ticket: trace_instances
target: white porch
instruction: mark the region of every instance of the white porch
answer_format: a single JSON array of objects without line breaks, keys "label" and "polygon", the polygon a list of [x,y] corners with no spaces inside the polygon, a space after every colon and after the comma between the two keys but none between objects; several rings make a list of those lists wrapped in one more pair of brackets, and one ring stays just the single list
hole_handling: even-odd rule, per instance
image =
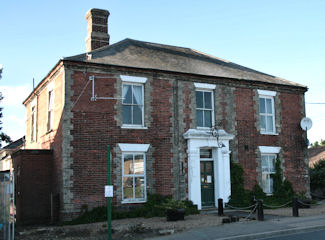
[{"label": "white porch", "polygon": [[218,138],[213,136],[210,130],[189,129],[184,135],[184,138],[187,139],[188,153],[188,196],[191,201],[198,206],[198,209],[202,209],[201,192],[200,159],[200,148],[212,148],[212,154],[214,170],[214,192],[215,206],[218,206],[217,198],[222,198],[224,203],[228,202],[231,193],[230,172],[230,161],[229,140],[231,140],[235,137],[223,130],[218,130]]}]

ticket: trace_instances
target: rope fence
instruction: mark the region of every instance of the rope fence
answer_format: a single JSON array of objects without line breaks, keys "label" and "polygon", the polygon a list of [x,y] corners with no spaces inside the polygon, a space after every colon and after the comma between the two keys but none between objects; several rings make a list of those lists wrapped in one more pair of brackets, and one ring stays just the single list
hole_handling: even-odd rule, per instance
[{"label": "rope fence", "polygon": [[282,205],[276,206],[268,205],[264,203],[263,202],[263,206],[267,207],[268,208],[275,209],[282,208],[286,206],[291,204],[293,202],[291,201],[288,202]]},{"label": "rope fence", "polygon": [[231,206],[230,204],[226,203],[225,205],[230,208],[237,210],[246,210],[251,209],[256,206],[256,204],[250,205],[252,206],[244,207],[239,207]]},{"label": "rope fence", "polygon": [[299,217],[299,208],[309,207],[318,205],[324,201],[323,199],[321,202],[311,203],[307,203],[300,200],[296,197],[295,196],[292,200],[285,203],[281,205],[270,205],[263,203],[263,200],[257,199],[259,200],[254,199],[254,204],[251,205],[246,207],[233,206],[227,203],[223,205],[223,201],[222,199],[218,199],[218,215],[221,216],[223,215],[223,206],[233,209],[238,210],[250,210],[249,214],[245,217],[243,218],[246,219],[250,218],[253,213],[257,212],[256,214],[257,216],[257,220],[262,221],[264,220],[264,207],[271,209],[279,209],[288,206],[292,205],[292,216],[297,217]]}]

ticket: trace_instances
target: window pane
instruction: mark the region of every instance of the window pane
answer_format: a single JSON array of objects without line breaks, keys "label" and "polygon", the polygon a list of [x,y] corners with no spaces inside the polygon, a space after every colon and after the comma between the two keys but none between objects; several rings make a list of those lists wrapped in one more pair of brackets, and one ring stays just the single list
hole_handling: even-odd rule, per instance
[{"label": "window pane", "polygon": [[266,112],[265,109],[265,98],[260,98],[260,113],[265,113]]},{"label": "window pane", "polygon": [[132,89],[131,85],[123,85],[122,94],[122,95],[124,99],[123,98],[123,103],[130,104],[132,103]]},{"label": "window pane", "polygon": [[270,114],[272,114],[272,100],[270,99],[266,99],[266,112]]},{"label": "window pane", "polygon": [[204,111],[204,127],[210,127],[212,126],[211,121],[211,117],[212,117],[211,115],[211,111]]},{"label": "window pane", "polygon": [[124,156],[124,175],[126,175],[133,174],[134,170],[133,169],[133,155],[131,154],[127,154],[125,155]]},{"label": "window pane", "polygon": [[145,198],[145,192],[144,177],[135,177],[135,198]]},{"label": "window pane", "polygon": [[262,172],[268,172],[269,168],[268,167],[268,156],[262,155]]},{"label": "window pane", "polygon": [[133,89],[133,104],[141,105],[143,104],[142,95],[142,86],[135,86],[134,84]]},{"label": "window pane", "polygon": [[203,127],[203,112],[204,111],[200,110],[195,111],[197,112],[197,126],[199,127]]},{"label": "window pane", "polygon": [[203,92],[201,91],[196,91],[196,107],[199,108],[203,108]]},{"label": "window pane", "polygon": [[212,158],[212,149],[200,149],[200,158]]},{"label": "window pane", "polygon": [[271,116],[267,116],[266,118],[267,122],[267,126],[266,131],[269,132],[273,132],[274,131],[273,128],[273,117]]},{"label": "window pane", "polygon": [[269,192],[267,193],[271,193],[269,194],[273,193],[273,178],[271,177],[269,177]]},{"label": "window pane", "polygon": [[268,175],[263,173],[262,176],[262,184],[263,192],[268,193],[268,176],[267,178]]},{"label": "window pane", "polygon": [[144,174],[144,159],[142,154],[140,155],[135,155],[134,169],[134,173],[137,174]]},{"label": "window pane", "polygon": [[123,198],[126,199],[132,199],[133,197],[133,177],[123,177]]},{"label": "window pane", "polygon": [[132,123],[131,112],[131,106],[122,105],[124,106],[122,106],[122,110],[123,114],[122,112],[123,123],[126,124],[130,124]]},{"label": "window pane", "polygon": [[133,110],[133,122],[132,124],[142,125],[142,106],[132,106]]},{"label": "window pane", "polygon": [[274,156],[269,156],[269,162],[270,168],[270,172],[275,172],[275,163],[276,157]]},{"label": "window pane", "polygon": [[204,92],[204,108],[208,109],[212,109],[212,93],[210,92]]},{"label": "window pane", "polygon": [[266,131],[266,121],[265,116],[261,115],[260,118],[261,131]]}]

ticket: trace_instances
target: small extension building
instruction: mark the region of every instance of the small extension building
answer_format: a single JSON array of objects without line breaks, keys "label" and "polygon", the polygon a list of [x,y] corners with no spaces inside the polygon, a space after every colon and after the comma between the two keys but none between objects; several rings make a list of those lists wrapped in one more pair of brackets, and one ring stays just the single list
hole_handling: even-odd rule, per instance
[{"label": "small extension building", "polygon": [[[292,183],[295,191],[309,193],[308,163],[305,133],[300,127],[300,121],[305,115],[304,93],[308,90],[305,86],[220,59],[193,49],[128,39],[110,45],[107,24],[108,10],[92,9],[87,12],[88,33],[86,53],[61,59],[23,102],[27,110],[26,135],[26,153],[22,150],[16,154],[20,159],[17,164],[28,164],[28,155],[45,157],[47,164],[41,164],[34,174],[45,168],[51,180],[48,192],[52,218],[56,210],[59,217],[66,220],[78,215],[84,204],[90,208],[105,205],[104,188],[107,181],[107,146],[111,147],[111,180],[114,187],[113,204],[118,207],[146,203],[147,193],[171,195],[175,198],[192,200],[200,209],[217,205],[217,199],[222,198],[226,203],[231,193],[230,174],[230,160],[238,163],[244,168],[244,187],[251,190],[258,183],[267,194],[272,194],[273,184],[271,176],[276,158],[280,159],[285,178]],[[21,166],[20,175],[25,170]]]}]

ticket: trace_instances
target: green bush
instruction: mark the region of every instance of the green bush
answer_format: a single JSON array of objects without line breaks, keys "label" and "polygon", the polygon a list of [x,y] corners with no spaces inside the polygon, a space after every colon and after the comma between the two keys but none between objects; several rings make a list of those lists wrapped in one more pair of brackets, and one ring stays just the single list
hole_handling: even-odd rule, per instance
[{"label": "green bush", "polygon": [[244,188],[243,181],[243,168],[238,164],[231,161],[231,195],[229,200],[229,204],[236,207],[246,207],[252,205],[252,198],[261,199],[265,204],[273,206],[279,206],[284,204],[292,200],[295,195],[292,185],[288,180],[283,180],[283,175],[281,167],[281,161],[277,158],[275,165],[275,174],[272,175],[273,181],[273,187],[274,191],[272,196],[267,196],[259,185],[255,185],[253,189],[249,191]]},{"label": "green bush", "polygon": [[317,190],[324,190],[325,188],[325,159],[321,159],[320,161],[313,165],[313,167],[309,169],[310,179],[310,183],[311,191],[314,192]]},{"label": "green bush", "polygon": [[[169,208],[176,207],[176,208],[180,207],[185,209],[185,215],[196,214],[200,213],[192,202],[187,200],[183,201],[177,200],[172,199],[171,196],[164,196],[157,194],[148,194],[147,198],[147,202],[141,206],[131,207],[127,209],[124,209],[112,207],[112,219],[134,218],[139,217],[144,217],[149,218],[158,216],[161,217],[166,216],[166,209]],[[96,222],[105,221],[107,220],[107,206],[96,207],[89,212],[87,206],[82,207],[81,215],[75,219],[71,221],[63,223],[68,225],[81,224]]]}]

